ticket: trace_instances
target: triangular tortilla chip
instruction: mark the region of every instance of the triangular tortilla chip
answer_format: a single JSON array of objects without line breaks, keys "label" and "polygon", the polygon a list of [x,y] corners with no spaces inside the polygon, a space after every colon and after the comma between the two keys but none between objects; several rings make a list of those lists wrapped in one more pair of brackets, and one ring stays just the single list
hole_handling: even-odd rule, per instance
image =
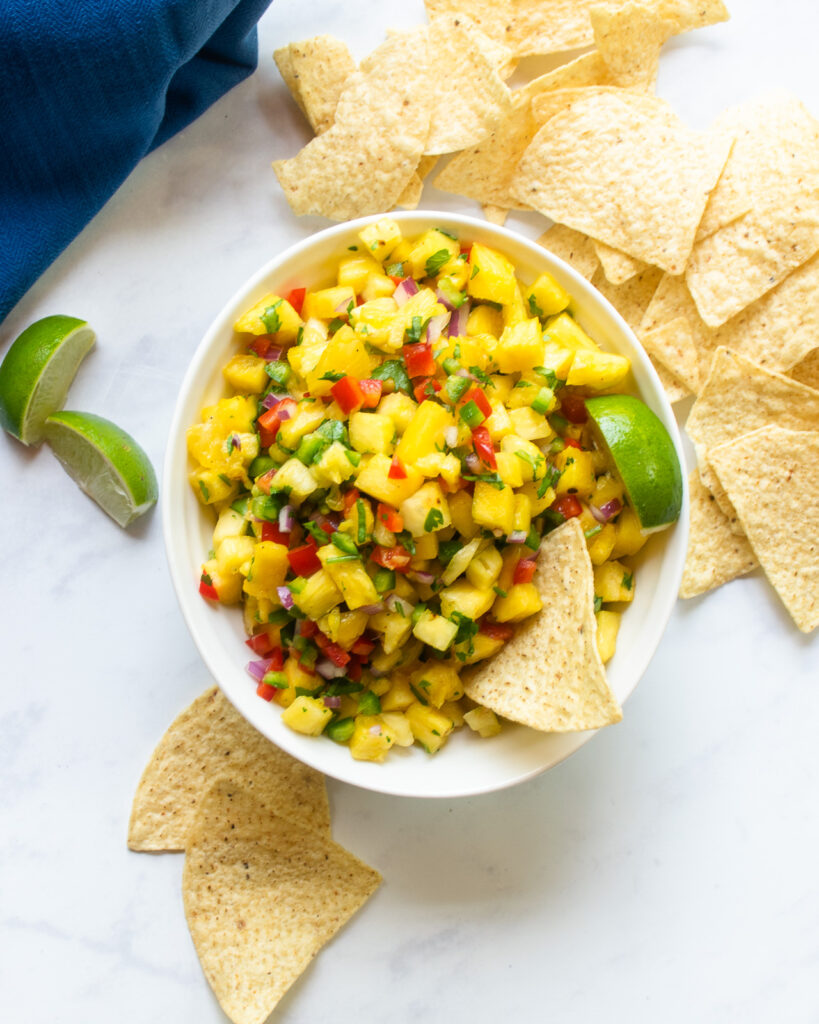
[{"label": "triangular tortilla chip", "polygon": [[262,1024],[318,952],[368,899],[380,883],[380,875],[326,836],[270,812],[247,789],[228,779],[217,780],[203,797],[187,846],[182,884],[184,907],[190,933],[206,977],[223,1010],[235,1024]]},{"label": "triangular tortilla chip", "polygon": [[569,520],[547,536],[541,547],[534,582],[543,603],[543,610],[520,625],[512,639],[491,659],[462,673],[466,696],[498,714],[541,731],[569,732],[598,728],[620,720],[623,714],[607,680],[597,648],[592,567],[583,530],[576,518]]},{"label": "triangular tortilla chip", "polygon": [[699,473],[695,470],[689,476],[690,522],[688,549],[679,596],[685,599],[699,595],[750,572],[758,566],[758,562],[748,541],[744,536],[736,536],[710,491],[700,482]]},{"label": "triangular tortilla chip", "polygon": [[712,134],[695,132],[683,125],[668,105],[659,99],[623,90],[600,90],[586,99],[580,99],[549,120],[538,132],[520,160],[511,190],[516,200],[631,256],[676,274],[684,271],[709,192],[716,184],[729,152],[732,140]]},{"label": "triangular tortilla chip", "polygon": [[160,741],[143,773],[134,798],[129,826],[128,846],[135,851],[168,851],[184,849],[201,796],[212,778],[228,773],[271,808],[325,834],[330,835],[329,807],[323,776],[278,748],[246,721],[214,685],[207,690],[176,718]]},{"label": "triangular tortilla chip", "polygon": [[661,362],[649,354],[649,359],[658,375],[661,384],[668,400],[672,404],[679,402],[691,396],[691,391]]},{"label": "triangular tortilla chip", "polygon": [[679,317],[666,324],[640,335],[640,340],[653,361],[658,361],[681,381],[689,391],[695,394],[699,392],[700,386],[699,358],[688,319],[684,317]]},{"label": "triangular tortilla chip", "polygon": [[595,250],[607,280],[613,284],[619,285],[624,283],[648,268],[647,264],[601,242],[594,241]]},{"label": "triangular tortilla chip", "polygon": [[789,374],[793,379],[813,389],[819,389],[819,348],[814,348],[808,355],[795,366],[791,370]]},{"label": "triangular tortilla chip", "polygon": [[561,224],[555,224],[537,239],[537,243],[565,261],[586,279],[591,280],[599,266],[599,262],[593,240],[583,234]]},{"label": "triangular tortilla chip", "polygon": [[654,267],[650,267],[619,286],[608,281],[601,269],[592,277],[592,283],[615,308],[631,328],[635,331],[640,323],[662,276],[662,271]]},{"label": "triangular tortilla chip", "polygon": [[346,81],[356,69],[356,65],[345,43],[329,35],[320,35],[298,43],[291,43],[276,50],[273,55],[280,72],[294,99],[317,135],[327,130],[333,123],[337,104]]},{"label": "triangular tortilla chip", "polygon": [[312,140],[292,159],[275,161],[273,167],[292,209],[297,215],[318,214],[338,221],[391,209],[411,182],[426,142],[430,123],[432,94],[427,88],[429,71],[427,29],[423,27],[392,34],[361,63],[359,70],[348,77],[337,104],[333,126]]},{"label": "triangular tortilla chip", "polygon": [[[770,424],[709,451],[710,461],[736,509],[743,527],[759,563],[800,630],[807,633],[819,626],[819,431],[794,431]],[[786,529],[778,529],[777,524],[786,524]]]}]

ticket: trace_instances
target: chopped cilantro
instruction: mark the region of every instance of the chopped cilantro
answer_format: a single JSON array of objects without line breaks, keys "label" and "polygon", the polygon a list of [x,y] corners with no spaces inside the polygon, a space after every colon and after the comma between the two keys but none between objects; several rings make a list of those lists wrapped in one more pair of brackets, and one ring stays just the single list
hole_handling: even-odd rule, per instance
[{"label": "chopped cilantro", "polygon": [[327,419],[321,423],[316,432],[329,441],[341,441],[346,443],[347,435],[347,430],[343,423],[339,420]]},{"label": "chopped cilantro", "polygon": [[406,333],[407,343],[411,344],[415,344],[419,343],[424,329],[424,322],[422,316],[413,316],[411,322],[411,326],[406,329]]},{"label": "chopped cilantro", "polygon": [[599,612],[602,608],[602,598],[598,595],[594,595],[594,605],[593,609],[595,613]]},{"label": "chopped cilantro", "polygon": [[499,586],[495,585],[493,588],[494,592],[500,597],[505,598],[508,596],[507,591],[503,590]]},{"label": "chopped cilantro", "polygon": [[622,582],[623,586],[628,590],[631,591],[633,584],[633,574],[624,574]]},{"label": "chopped cilantro", "polygon": [[457,242],[458,240],[457,236],[439,226],[435,230],[439,233]]},{"label": "chopped cilantro", "polygon": [[282,305],[282,299],[278,299],[275,303],[265,309],[260,318],[266,329],[269,334],[273,334],[279,331],[281,327],[281,319],[278,312],[278,308]]},{"label": "chopped cilantro", "polygon": [[347,373],[333,371],[329,371],[322,375],[321,380],[327,380],[335,382],[339,381],[345,377]]},{"label": "chopped cilantro", "polygon": [[487,483],[499,490],[503,490],[506,485],[498,473],[491,473],[478,475],[466,474],[462,474],[462,479],[469,481],[479,482],[480,481]]},{"label": "chopped cilantro", "polygon": [[411,391],[411,382],[405,366],[400,360],[395,359],[385,361],[370,374],[373,379],[388,380],[392,381],[397,390],[402,390],[408,393]]},{"label": "chopped cilantro", "polygon": [[534,372],[544,379],[548,387],[554,390],[558,383],[558,379],[556,373],[552,370],[543,366],[534,366]]},{"label": "chopped cilantro", "polygon": [[468,656],[474,653],[474,638],[477,634],[479,630],[479,626],[477,622],[460,612],[454,611],[449,619],[459,627],[453,642],[456,645],[466,643],[469,645],[465,655]]},{"label": "chopped cilantro", "polygon": [[476,264],[474,264],[470,280],[475,278],[474,277],[479,273],[480,267]]},{"label": "chopped cilantro", "polygon": [[425,267],[425,274],[429,277],[435,276],[439,271],[450,259],[450,253],[448,249],[444,248],[439,250],[434,253],[426,260]]},{"label": "chopped cilantro", "polygon": [[314,521],[308,520],[301,524],[306,531],[315,539],[318,544],[325,545],[330,542],[330,535]]},{"label": "chopped cilantro", "polygon": [[341,318],[337,317],[330,321],[328,328],[329,334],[333,334],[339,330],[344,325],[344,321]]},{"label": "chopped cilantro", "polygon": [[530,314],[534,317],[543,317],[544,315],[537,303],[536,297],[534,294],[530,294],[528,298],[528,303]]},{"label": "chopped cilantro", "polygon": [[444,517],[442,511],[437,508],[431,508],[428,512],[424,522],[424,528],[425,532],[433,532],[442,526],[444,521]]},{"label": "chopped cilantro", "polygon": [[469,367],[469,372],[485,387],[495,388],[495,384],[487,373],[479,367],[474,365]]},{"label": "chopped cilantro", "polygon": [[440,542],[439,547],[438,557],[443,566],[448,564],[457,552],[462,548],[463,544],[460,539],[454,539]]},{"label": "chopped cilantro", "polygon": [[385,271],[386,275],[392,277],[404,277],[404,272],[403,263],[397,262],[387,265]]}]

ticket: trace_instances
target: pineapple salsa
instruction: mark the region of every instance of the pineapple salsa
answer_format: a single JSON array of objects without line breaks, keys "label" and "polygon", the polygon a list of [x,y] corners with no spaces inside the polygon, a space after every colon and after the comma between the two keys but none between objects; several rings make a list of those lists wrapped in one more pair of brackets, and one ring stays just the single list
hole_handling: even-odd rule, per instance
[{"label": "pineapple salsa", "polygon": [[465,699],[459,670],[495,654],[514,635],[515,625],[542,610],[534,578],[541,537],[570,517],[579,517],[594,569],[598,652],[605,663],[614,653],[620,611],[634,594],[633,572],[622,559],[637,553],[646,538],[606,455],[592,437],[584,398],[616,388],[630,370],[627,358],[602,351],[570,315],[571,297],[548,272],[525,285],[505,254],[478,243],[466,244],[440,228],[406,239],[394,221],[386,217],[367,226],[338,260],[336,280],[316,290],[295,287],[287,296],[266,295],[234,324],[240,349],[222,370],[233,395],[208,406],[188,432],[188,450],[196,466],[189,477],[199,500],[216,514],[212,550],[202,569],[200,593],[223,604],[242,604],[258,695],[283,707],[282,720],[294,730],[347,744],[356,759],[382,761],[391,747],[418,744],[433,753],[464,723],[484,737],[501,729],[494,713]]}]

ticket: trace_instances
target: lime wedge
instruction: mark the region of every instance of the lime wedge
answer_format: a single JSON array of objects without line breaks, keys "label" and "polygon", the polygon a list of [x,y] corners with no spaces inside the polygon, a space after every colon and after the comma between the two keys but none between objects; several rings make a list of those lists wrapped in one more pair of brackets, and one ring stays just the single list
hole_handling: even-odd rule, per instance
[{"label": "lime wedge", "polygon": [[45,438],[68,473],[86,493],[98,503],[103,510],[121,526],[125,527],[149,509],[157,500],[158,491],[155,473],[147,454],[127,432],[110,421],[96,415],[66,410],[54,413],[46,419]]},{"label": "lime wedge", "polygon": [[630,502],[644,530],[655,530],[673,524],[680,516],[683,492],[682,471],[672,439],[660,419],[640,400],[628,395],[615,394],[588,398],[585,403],[589,416],[621,479]]},{"label": "lime wedge", "polygon": [[47,416],[61,408],[69,388],[82,360],[94,344],[95,334],[85,321],[73,317],[56,315],[35,321],[13,342],[0,366],[0,426],[27,445],[39,444],[43,439],[43,428]]}]

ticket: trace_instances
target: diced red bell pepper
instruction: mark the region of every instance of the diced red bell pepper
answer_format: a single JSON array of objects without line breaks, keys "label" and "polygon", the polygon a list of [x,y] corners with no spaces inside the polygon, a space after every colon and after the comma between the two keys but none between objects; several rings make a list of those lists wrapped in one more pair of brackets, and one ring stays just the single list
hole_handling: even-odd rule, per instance
[{"label": "diced red bell pepper", "polygon": [[275,442],[281,423],[292,417],[297,412],[297,403],[291,398],[284,398],[277,405],[261,414],[257,419],[262,447],[268,447]]},{"label": "diced red bell pepper", "polygon": [[275,648],[267,632],[262,632],[253,635],[246,640],[246,645],[262,657],[266,656]]},{"label": "diced red bell pepper", "polygon": [[338,527],[329,517],[323,515],[319,515],[316,520],[317,524],[327,533],[331,535],[337,531]]},{"label": "diced red bell pepper", "polygon": [[569,494],[565,494],[558,497],[551,505],[549,510],[557,512],[567,519],[578,516],[582,513],[582,506],[580,502],[574,495]]},{"label": "diced red bell pepper", "polygon": [[362,664],[357,660],[351,660],[350,664],[346,667],[346,676],[354,682],[360,681],[362,674]]},{"label": "diced red bell pepper", "polygon": [[250,343],[249,348],[258,356],[262,358],[266,357],[272,345],[272,341],[270,337],[266,335],[262,335],[257,337]]},{"label": "diced red bell pepper", "polygon": [[256,691],[257,695],[268,702],[273,700],[277,693],[277,688],[264,683],[265,682],[259,682]]},{"label": "diced red bell pepper", "polygon": [[261,532],[261,537],[262,541],[272,541],[287,547],[290,542],[290,534],[282,532],[279,528],[277,524],[266,521],[262,523]]},{"label": "diced red bell pepper", "polygon": [[315,637],[319,632],[317,624],[313,621],[308,619],[304,619],[299,622],[298,629],[299,636],[309,638]]},{"label": "diced red bell pepper", "polygon": [[434,376],[436,369],[436,364],[432,352],[432,345],[428,342],[423,342],[403,346],[403,355],[408,375],[412,378],[421,376],[426,377]]},{"label": "diced red bell pepper", "polygon": [[492,470],[497,470],[497,465],[496,456],[492,440],[488,430],[484,425],[480,425],[472,430],[472,439],[475,452],[483,463]]},{"label": "diced red bell pepper", "polygon": [[348,375],[334,383],[330,389],[333,396],[344,413],[348,415],[362,408],[364,404],[365,396],[357,378]]},{"label": "diced red bell pepper", "polygon": [[354,642],[351,648],[352,653],[363,658],[368,658],[375,648],[376,644],[375,641],[369,640],[362,636]]},{"label": "diced red bell pepper", "polygon": [[479,631],[493,639],[504,641],[509,640],[514,633],[514,628],[511,624],[494,622],[486,619],[480,622]]},{"label": "diced red bell pepper", "polygon": [[208,575],[203,573],[200,579],[199,590],[200,595],[209,600],[218,601],[218,594],[215,587],[213,585],[211,579]]},{"label": "diced red bell pepper", "polygon": [[394,533],[399,533],[404,529],[403,519],[400,513],[387,504],[379,503],[377,509],[377,519],[390,531]]},{"label": "diced red bell pepper", "polygon": [[401,276],[395,275],[389,275],[390,279],[396,286],[400,284],[405,278]]},{"label": "diced red bell pepper", "polygon": [[301,315],[306,292],[305,287],[291,289],[289,294],[287,300],[296,312]]},{"label": "diced red bell pepper", "polygon": [[408,567],[411,560],[411,554],[401,545],[396,545],[391,548],[384,547],[379,545],[375,547],[370,557],[376,564],[380,565],[384,568],[404,572]]},{"label": "diced red bell pepper", "polygon": [[380,402],[383,386],[383,381],[378,379],[363,379],[358,382],[364,397],[363,408],[376,408]]},{"label": "diced red bell pepper", "polygon": [[488,399],[484,391],[477,386],[473,386],[467,391],[462,400],[465,405],[470,400],[474,401],[485,418],[487,418],[492,415],[492,409]]},{"label": "diced red bell pepper", "polygon": [[560,398],[560,411],[567,420],[575,424],[582,424],[586,422],[588,418],[587,410],[585,404],[585,396],[574,392],[562,392]]},{"label": "diced red bell pepper", "polygon": [[297,548],[288,551],[288,560],[291,568],[297,576],[309,576],[320,570],[322,566],[317,554],[317,546],[312,537],[307,543]]},{"label": "diced red bell pepper", "polygon": [[394,455],[388,473],[388,479],[407,479],[407,472],[397,456]]},{"label": "diced red bell pepper", "polygon": [[323,652],[337,667],[344,667],[350,662],[351,658],[350,654],[343,648],[339,645],[333,642],[328,641],[323,647]]},{"label": "diced red bell pepper", "polygon": [[564,447],[572,447],[576,449],[582,450],[582,446],[576,439],[568,437],[563,437]]},{"label": "diced red bell pepper", "polygon": [[414,397],[419,404],[427,398],[440,391],[442,387],[441,383],[433,377],[424,377],[414,384],[413,389]]},{"label": "diced red bell pepper", "polygon": [[357,488],[352,487],[343,494],[343,507],[345,514],[350,512],[350,511],[356,504],[360,497],[360,492]]},{"label": "diced red bell pepper", "polygon": [[513,584],[521,584],[530,583],[534,576],[536,569],[536,563],[535,559],[526,558],[519,560],[515,568],[513,578]]}]

